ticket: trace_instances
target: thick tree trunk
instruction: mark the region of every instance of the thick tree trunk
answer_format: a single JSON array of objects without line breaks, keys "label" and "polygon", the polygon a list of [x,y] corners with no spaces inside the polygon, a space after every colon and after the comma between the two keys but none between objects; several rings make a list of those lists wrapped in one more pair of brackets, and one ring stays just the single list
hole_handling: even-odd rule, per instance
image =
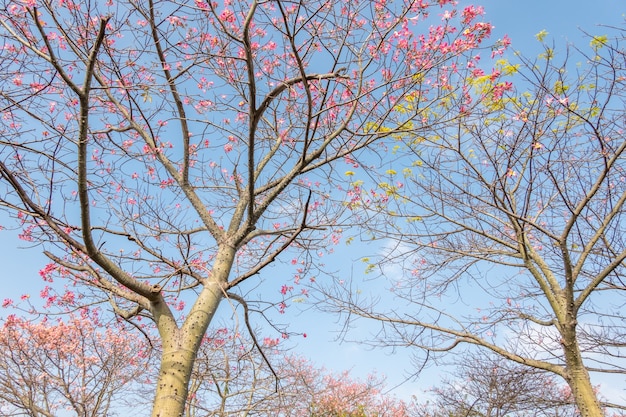
[{"label": "thick tree trunk", "polygon": [[188,389],[193,368],[201,342],[219,304],[223,297],[221,289],[217,284],[210,287],[205,287],[181,329],[174,328],[165,333],[161,331],[163,347],[159,374],[153,406],[152,417],[183,417],[188,394]]},{"label": "thick tree trunk", "polygon": [[591,383],[588,371],[583,366],[579,369],[569,369],[569,375],[568,382],[571,389],[578,408],[580,412],[581,417],[603,417],[604,413],[597,398],[597,395]]},{"label": "thick tree trunk", "polygon": [[187,398],[189,381],[196,355],[196,353],[182,347],[163,351],[156,393],[153,406],[152,417],[183,417]]},{"label": "thick tree trunk", "polygon": [[[190,311],[182,326],[178,328],[174,318],[167,308],[162,315],[157,312],[154,317],[159,317],[157,324],[162,341],[163,347],[159,374],[153,406],[152,417],[184,417],[190,380],[195,361],[203,338],[210,323],[224,295],[222,284],[226,282],[233,262],[236,251],[231,247],[223,247],[218,252],[209,281],[204,287]],[[160,306],[154,306],[156,312]]]},{"label": "thick tree trunk", "polygon": [[[600,405],[595,391],[591,383],[589,373],[584,364],[581,353],[576,334],[576,324],[571,324],[568,329],[562,332],[562,343],[565,355],[567,372],[566,379],[580,413],[581,417],[603,417],[604,413]],[[575,323],[575,319],[570,321]]]}]

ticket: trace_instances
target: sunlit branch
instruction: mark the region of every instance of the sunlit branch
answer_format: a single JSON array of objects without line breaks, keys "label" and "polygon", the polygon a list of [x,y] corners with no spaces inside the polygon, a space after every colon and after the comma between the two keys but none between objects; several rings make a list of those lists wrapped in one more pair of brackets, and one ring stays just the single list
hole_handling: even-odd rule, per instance
[{"label": "sunlit branch", "polygon": [[310,200],[312,195],[310,190],[307,199],[303,207],[303,216],[299,227],[295,230],[291,231],[289,236],[277,249],[267,256],[259,263],[244,274],[239,276],[228,283],[227,288],[228,289],[232,288],[249,278],[257,274],[268,265],[274,262],[278,256],[286,250],[295,241],[302,231],[308,228],[307,227],[306,223]]},{"label": "sunlit branch", "polygon": [[244,322],[247,328],[254,345],[259,353],[260,353],[264,361],[269,368],[273,375],[275,379],[275,392],[278,392],[279,386],[279,379],[272,365],[265,354],[264,350],[257,341],[255,333],[250,323],[249,316],[249,308],[247,303],[244,298],[243,298],[238,295],[231,292],[227,292],[226,296],[231,299],[236,300],[244,309]]}]

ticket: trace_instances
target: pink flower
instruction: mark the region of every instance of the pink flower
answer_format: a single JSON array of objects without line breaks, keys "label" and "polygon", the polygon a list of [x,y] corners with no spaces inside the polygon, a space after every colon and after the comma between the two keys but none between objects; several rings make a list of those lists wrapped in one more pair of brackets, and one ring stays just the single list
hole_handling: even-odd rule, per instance
[{"label": "pink flower", "polygon": [[472,5],[465,8],[462,13],[462,20],[463,24],[468,24],[478,16],[484,14],[484,10],[482,6],[477,7]]},{"label": "pink flower", "polygon": [[209,8],[209,4],[199,0],[195,0],[196,7],[197,7],[203,10],[208,10]]},{"label": "pink flower", "polygon": [[64,304],[70,304],[70,305],[74,304],[75,300],[75,294],[71,291],[66,291],[61,300]]},{"label": "pink flower", "polygon": [[18,237],[21,241],[22,240],[30,242],[33,241],[32,232],[33,228],[34,230],[34,225],[30,225],[23,230],[23,233],[18,235]]},{"label": "pink flower", "polygon": [[164,189],[174,184],[174,180],[171,178],[170,178],[166,180],[162,180],[160,184],[160,188]]},{"label": "pink flower", "polygon": [[39,274],[45,282],[53,282],[52,275],[52,273],[56,271],[57,270],[57,266],[52,263],[48,263],[44,268],[39,271]]},{"label": "pink flower", "polygon": [[281,340],[277,338],[273,339],[268,337],[263,338],[263,342],[264,346],[269,347],[273,347],[278,345],[280,341]]},{"label": "pink flower", "polygon": [[225,22],[231,23],[235,21],[235,17],[234,13],[230,10],[228,9],[226,9],[220,14],[219,19]]},{"label": "pink flower", "polygon": [[47,298],[49,294],[50,288],[51,287],[45,286],[40,292],[40,297],[43,298]]},{"label": "pink flower", "polygon": [[447,20],[451,19],[454,15],[455,14],[453,10],[452,12],[448,10],[447,10],[443,13],[442,18],[442,20]]},{"label": "pink flower", "polygon": [[503,82],[505,83],[500,83],[493,87],[493,98],[494,100],[498,100],[502,98],[504,92],[507,91],[511,90],[513,86],[511,82]]},{"label": "pink flower", "polygon": [[169,23],[173,25],[174,26],[180,26],[180,27],[184,26],[184,24],[183,20],[179,17],[174,16],[170,16],[168,19]]}]

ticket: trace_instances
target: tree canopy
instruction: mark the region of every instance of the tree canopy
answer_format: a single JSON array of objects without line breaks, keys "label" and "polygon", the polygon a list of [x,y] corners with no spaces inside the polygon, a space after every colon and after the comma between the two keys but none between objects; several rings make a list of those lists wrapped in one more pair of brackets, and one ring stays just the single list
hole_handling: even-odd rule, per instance
[{"label": "tree canopy", "polygon": [[[472,6],[457,11],[452,1],[313,1],[302,2],[268,1],[178,2],[3,0],[0,9],[0,36],[2,43],[0,110],[0,205],[18,221],[22,240],[42,245],[51,262],[41,273],[47,280],[61,278],[69,285],[61,298],[69,309],[88,303],[107,303],[117,315],[158,333],[162,355],[152,416],[181,416],[184,411],[195,355],[221,301],[242,305],[246,323],[249,311],[260,307],[248,290],[269,280],[263,271],[278,260],[293,266],[293,277],[270,282],[284,294],[321,265],[313,260],[339,240],[345,205],[336,203],[337,164],[353,163],[353,154],[361,150],[376,153],[376,144],[392,133],[371,129],[372,125],[392,124],[405,131],[413,117],[462,91],[464,82],[458,83],[492,29],[482,18],[482,9]],[[409,98],[420,105],[402,114],[394,109]],[[260,301],[284,312],[285,300],[267,299]],[[429,14],[445,13],[447,20],[433,22]]]},{"label": "tree canopy", "polygon": [[[624,403],[601,403],[588,373],[624,374],[624,304],[626,245],[623,232],[626,196],[626,152],[624,108],[626,69],[622,30],[614,29],[611,36],[590,36],[588,46],[559,48],[544,44],[544,52],[534,60],[518,54],[515,60],[498,59],[495,76],[477,69],[467,96],[454,96],[443,108],[464,109],[470,101],[479,99],[480,106],[462,114],[451,124],[430,128],[427,133],[411,131],[393,134],[395,155],[374,168],[351,175],[352,209],[367,230],[364,239],[385,241],[379,252],[365,258],[367,272],[389,276],[395,301],[392,308],[377,302],[379,294],[371,298],[353,292],[355,284],[328,288],[331,309],[347,312],[350,318],[362,317],[381,321],[380,343],[384,345],[409,345],[432,353],[445,352],[465,343],[480,346],[517,363],[557,374],[568,383],[582,416],[601,416],[605,407],[624,409]],[[396,110],[404,113],[414,106],[409,100]],[[379,130],[394,130],[386,124],[374,127]],[[430,108],[429,117],[437,117],[437,108]]]}]

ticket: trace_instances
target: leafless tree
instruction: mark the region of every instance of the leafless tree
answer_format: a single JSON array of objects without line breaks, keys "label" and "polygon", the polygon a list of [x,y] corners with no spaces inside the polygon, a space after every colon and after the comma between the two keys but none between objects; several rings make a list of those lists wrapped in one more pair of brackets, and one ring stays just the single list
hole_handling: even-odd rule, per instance
[{"label": "leafless tree", "polygon": [[209,333],[201,346],[191,379],[190,397],[186,414],[190,417],[267,416],[289,416],[293,417],[336,416],[357,417],[375,415],[381,417],[409,417],[409,406],[391,395],[382,393],[384,380],[375,376],[370,376],[362,380],[352,377],[349,372],[330,372],[291,352],[283,351],[277,341],[269,338],[263,341],[264,349],[259,351],[244,335],[222,328]]},{"label": "leafless tree", "polygon": [[[546,46],[543,54],[533,61],[517,55],[518,64],[502,60],[494,73],[477,78],[472,95],[483,103],[483,109],[460,116],[455,127],[396,137],[399,149],[392,163],[386,160],[387,176],[357,182],[360,200],[352,206],[368,229],[369,239],[386,239],[386,247],[368,259],[368,272],[379,271],[393,280],[393,307],[352,290],[359,282],[327,291],[334,307],[351,315],[379,320],[382,326],[379,340],[382,344],[412,346],[434,353],[448,351],[463,343],[478,345],[515,362],[559,375],[567,382],[582,416],[602,416],[604,407],[624,409],[625,403],[600,402],[590,373],[625,374],[626,332],[624,311],[626,242],[624,233],[626,186],[625,94],[626,68],[622,30],[615,37],[591,36],[589,47],[558,49]],[[448,105],[462,107],[468,97],[459,97]],[[409,157],[399,157],[404,149]]]},{"label": "leafless tree", "polygon": [[417,406],[418,415],[425,417],[448,416],[463,417],[508,417],[573,417],[577,415],[569,387],[557,384],[554,377],[539,369],[518,364],[497,355],[476,351],[460,355],[449,365],[453,369],[451,377],[444,379],[440,385],[431,389],[432,401]]}]

